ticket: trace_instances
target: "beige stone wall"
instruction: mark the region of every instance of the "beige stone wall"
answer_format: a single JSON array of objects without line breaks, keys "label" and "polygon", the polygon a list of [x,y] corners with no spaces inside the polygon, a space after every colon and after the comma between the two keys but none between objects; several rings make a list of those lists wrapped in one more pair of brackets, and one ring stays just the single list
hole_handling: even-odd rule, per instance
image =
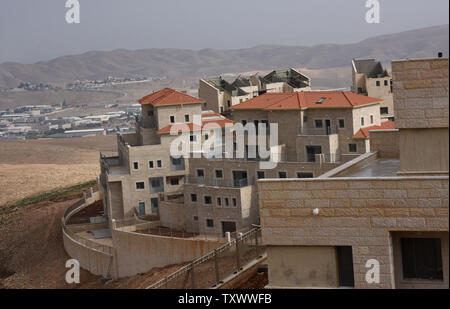
[{"label": "beige stone wall", "polygon": [[186,104],[180,105],[162,106],[158,106],[155,113],[156,117],[157,124],[156,128],[159,130],[171,124],[170,121],[170,116],[175,116],[175,123],[185,123],[185,115],[189,115],[190,121],[188,122],[193,122],[193,115],[201,115],[202,107],[202,102],[197,104]]},{"label": "beige stone wall", "polygon": [[199,84],[199,88],[198,92],[199,98],[205,101],[206,103],[206,109],[215,111],[215,112],[219,113],[220,111],[220,107],[223,107],[223,93],[222,93],[216,88],[211,85],[205,81],[201,79],[200,78]]},{"label": "beige stone wall", "polygon": [[[380,115],[384,118],[391,117],[395,115],[393,100],[393,94],[391,90],[391,76],[380,78],[366,78],[365,84],[368,96],[383,99],[380,103],[380,107],[388,107],[388,114]],[[376,86],[378,81],[380,86]],[[384,85],[386,81],[387,85]]]},{"label": "beige stone wall", "polygon": [[431,128],[429,129],[400,129],[399,134],[400,160],[400,174],[424,174],[429,173],[433,174],[440,173],[448,174],[449,168],[449,128]]},{"label": "beige stone wall", "polygon": [[184,231],[186,230],[186,226],[185,221],[186,221],[184,211],[184,205],[183,201],[177,202],[164,201],[160,203],[159,211],[161,226],[162,226],[177,230]]},{"label": "beige stone wall", "polygon": [[118,276],[123,277],[135,275],[139,273],[144,273],[153,268],[182,263],[191,261],[219,247],[222,243],[215,241],[208,241],[178,238],[166,237],[113,230],[112,235],[114,246],[117,253],[117,260]]},{"label": "beige stone wall", "polygon": [[394,101],[396,113],[396,127],[402,129],[411,128],[449,128],[449,69],[448,58],[437,58],[433,59],[424,59],[392,61],[392,65],[394,96]]},{"label": "beige stone wall", "polygon": [[[308,180],[259,180],[260,209],[263,232],[263,242],[269,246],[352,246],[355,284],[355,288],[391,288],[395,287],[391,240],[391,232],[409,231],[422,232],[448,232],[449,227],[448,188],[448,177],[394,177],[390,178],[331,178]],[[365,262],[373,257],[380,262],[381,284],[368,284],[365,280],[366,269]],[[441,286],[448,287],[448,256],[443,255],[444,281]],[[316,216],[312,214],[313,208],[318,208],[320,213]],[[269,285],[271,279],[269,263]],[[275,251],[276,256],[283,253]]]},{"label": "beige stone wall", "polygon": [[379,131],[370,131],[370,151],[378,153],[378,157],[383,158],[399,158],[400,154],[399,153],[400,146],[399,145],[399,134],[398,130],[381,130]]}]

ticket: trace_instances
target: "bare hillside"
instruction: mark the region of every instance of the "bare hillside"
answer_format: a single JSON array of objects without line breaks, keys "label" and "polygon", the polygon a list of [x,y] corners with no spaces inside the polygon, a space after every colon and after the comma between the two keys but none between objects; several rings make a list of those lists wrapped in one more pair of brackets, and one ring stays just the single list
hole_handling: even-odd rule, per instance
[{"label": "bare hillside", "polygon": [[348,66],[352,58],[359,57],[373,57],[384,62],[394,59],[436,56],[439,50],[448,55],[449,33],[449,25],[443,25],[376,37],[352,44],[328,44],[312,46],[282,46],[266,45],[245,49],[227,50],[205,49],[200,50],[170,49],[151,49],[131,51],[123,49],[111,51],[93,51],[78,55],[60,57],[50,61],[31,64],[24,64],[11,62],[0,64],[0,88],[12,88],[25,81],[32,82],[52,83],[71,82],[78,79],[99,79],[111,75],[126,77],[140,75],[155,77],[205,76],[228,72],[248,71],[274,68],[293,67],[305,67],[311,69],[318,69]]}]

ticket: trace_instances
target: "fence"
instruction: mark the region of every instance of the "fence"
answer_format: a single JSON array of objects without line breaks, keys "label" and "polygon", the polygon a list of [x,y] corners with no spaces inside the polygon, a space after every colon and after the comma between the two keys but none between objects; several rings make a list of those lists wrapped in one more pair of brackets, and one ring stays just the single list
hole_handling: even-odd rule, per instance
[{"label": "fence", "polygon": [[146,289],[202,289],[215,287],[223,282],[225,278],[232,274],[237,274],[242,270],[245,265],[254,260],[262,257],[265,251],[265,247],[261,245],[261,227],[256,227],[244,234],[238,235],[229,242],[183,267],[177,271],[148,287]]},{"label": "fence", "polygon": [[94,198],[94,193],[98,191],[98,188],[92,187],[87,191],[83,191],[83,198],[77,202],[67,208],[64,213],[62,219],[62,226],[63,232],[73,240],[87,247],[112,255],[113,251],[113,248],[109,246],[103,245],[77,235],[67,226],[67,223],[72,216],[79,211],[84,208],[92,204],[87,200]]}]

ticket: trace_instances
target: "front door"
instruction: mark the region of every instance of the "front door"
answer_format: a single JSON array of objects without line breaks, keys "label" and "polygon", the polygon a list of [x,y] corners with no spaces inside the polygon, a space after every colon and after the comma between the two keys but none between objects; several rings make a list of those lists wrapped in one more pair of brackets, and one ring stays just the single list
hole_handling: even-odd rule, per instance
[{"label": "front door", "polygon": [[145,202],[139,202],[139,214],[140,216],[144,216],[146,215],[145,208]]},{"label": "front door", "polygon": [[321,146],[306,146],[307,156],[307,161],[310,162],[315,162],[315,156],[316,154],[320,154],[322,153]]},{"label": "front door", "polygon": [[330,135],[331,133],[331,120],[327,119],[325,121],[326,135]]},{"label": "front door", "polygon": [[236,232],[236,224],[235,222],[227,221],[222,221],[222,231],[223,237],[225,237],[225,233],[228,232],[232,233],[235,232]]},{"label": "front door", "polygon": [[159,214],[159,199],[157,198],[151,198],[151,204],[152,214]]}]

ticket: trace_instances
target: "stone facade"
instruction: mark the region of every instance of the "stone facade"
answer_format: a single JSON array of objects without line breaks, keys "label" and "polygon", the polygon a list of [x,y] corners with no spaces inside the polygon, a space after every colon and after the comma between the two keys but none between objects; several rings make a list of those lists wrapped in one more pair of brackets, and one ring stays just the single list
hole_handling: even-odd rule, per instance
[{"label": "stone facade", "polygon": [[449,168],[449,71],[448,58],[436,58],[432,59],[421,59],[393,61],[392,66],[394,82],[394,97],[396,109],[396,127],[400,130],[399,135],[401,166],[400,173],[405,175],[414,174],[448,174]]},{"label": "stone facade", "polygon": [[[302,180],[259,180],[259,192],[263,232],[263,242],[272,249],[273,259],[281,259],[283,251],[276,248],[297,247],[300,252],[303,247],[324,247],[352,246],[355,288],[395,288],[405,284],[401,278],[395,276],[392,233],[401,232],[438,232],[442,242],[444,273],[444,281],[440,282],[428,283],[428,287],[448,287],[448,218],[448,177],[396,177],[367,179],[349,178]],[[286,276],[279,275],[280,269],[272,269],[269,261],[269,285],[287,287],[337,287],[336,280],[323,285],[310,276],[297,278],[300,285],[295,285],[295,279],[289,277],[289,268],[308,267],[309,259],[285,265]],[[380,263],[380,283],[368,284],[364,278],[367,272],[366,263],[368,259],[377,259]],[[410,287],[424,286],[417,282],[410,282]],[[316,207],[319,211],[318,215],[312,214]],[[272,273],[277,280],[272,281]]]},{"label": "stone facade", "polygon": [[401,60],[392,62],[392,70],[394,82],[394,97],[396,108],[396,127],[400,129],[439,128],[448,128],[449,124],[449,65],[448,58],[436,58],[432,59]]}]

